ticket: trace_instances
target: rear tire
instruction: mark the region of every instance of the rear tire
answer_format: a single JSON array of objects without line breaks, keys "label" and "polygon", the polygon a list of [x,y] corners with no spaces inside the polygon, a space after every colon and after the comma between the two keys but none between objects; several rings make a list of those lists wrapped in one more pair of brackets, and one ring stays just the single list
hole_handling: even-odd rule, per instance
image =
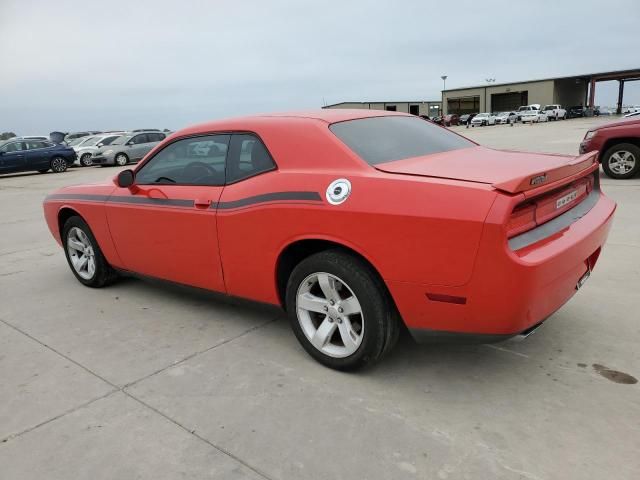
[{"label": "rear tire", "polygon": [[288,281],[286,293],[286,305],[289,319],[295,335],[306,351],[316,360],[327,367],[344,371],[353,370],[373,364],[395,345],[399,332],[399,322],[394,305],[382,281],[374,270],[361,259],[339,250],[327,250],[310,256],[300,262],[294,269]]},{"label": "rear tire", "polygon": [[604,172],[609,177],[615,179],[629,179],[635,176],[640,170],[640,148],[634,144],[626,143],[620,143],[613,146],[606,151],[601,161]]},{"label": "rear tire", "polygon": [[71,270],[76,277],[83,285],[94,288],[99,288],[108,285],[117,279],[118,274],[108,263],[87,223],[80,216],[73,216],[66,221],[62,230],[62,238],[65,255]]},{"label": "rear tire", "polygon": [[50,165],[50,169],[55,173],[62,173],[66,171],[68,167],[68,164],[66,159],[62,157],[57,156],[52,159]]}]

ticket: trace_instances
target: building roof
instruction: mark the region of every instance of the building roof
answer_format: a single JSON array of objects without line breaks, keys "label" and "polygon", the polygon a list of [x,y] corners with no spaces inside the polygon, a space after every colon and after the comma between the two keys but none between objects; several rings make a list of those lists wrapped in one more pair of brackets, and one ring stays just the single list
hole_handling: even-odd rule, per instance
[{"label": "building roof", "polygon": [[579,79],[589,80],[594,79],[597,81],[604,80],[609,80],[630,79],[635,78],[640,79],[640,68],[633,69],[583,74],[536,79],[516,81],[501,83],[487,83],[479,85],[468,86],[446,89],[441,92],[447,92],[479,88],[502,86],[525,83],[533,83],[556,80]]},{"label": "building roof", "polygon": [[358,104],[362,105],[369,104],[390,104],[407,103],[411,104],[426,103],[441,103],[441,100],[409,100],[395,101],[391,101],[385,100],[387,101],[351,101],[341,102],[333,104],[323,106],[322,108],[329,108],[341,105],[350,104]]}]

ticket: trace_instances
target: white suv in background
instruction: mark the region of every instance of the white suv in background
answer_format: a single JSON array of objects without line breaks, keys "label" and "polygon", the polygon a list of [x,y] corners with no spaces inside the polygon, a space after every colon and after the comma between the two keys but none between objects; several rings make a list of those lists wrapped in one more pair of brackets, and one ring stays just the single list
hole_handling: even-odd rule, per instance
[{"label": "white suv in background", "polygon": [[546,105],[541,109],[546,115],[549,120],[562,120],[566,119],[566,114],[567,114],[566,110],[561,107],[561,105],[555,104],[550,105]]}]

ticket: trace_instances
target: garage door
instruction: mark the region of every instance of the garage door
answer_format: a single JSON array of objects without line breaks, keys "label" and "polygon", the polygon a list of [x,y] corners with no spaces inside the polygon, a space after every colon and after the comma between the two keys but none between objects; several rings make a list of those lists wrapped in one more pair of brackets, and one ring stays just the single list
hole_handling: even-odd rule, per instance
[{"label": "garage door", "polygon": [[447,113],[452,114],[459,114],[459,115],[471,113],[479,113],[480,96],[472,96],[468,97],[452,98],[448,99],[447,108]]},{"label": "garage door", "polygon": [[522,92],[515,92],[496,94],[491,94],[491,108],[493,112],[497,112],[517,110],[519,106],[528,105],[528,91],[524,91]]}]

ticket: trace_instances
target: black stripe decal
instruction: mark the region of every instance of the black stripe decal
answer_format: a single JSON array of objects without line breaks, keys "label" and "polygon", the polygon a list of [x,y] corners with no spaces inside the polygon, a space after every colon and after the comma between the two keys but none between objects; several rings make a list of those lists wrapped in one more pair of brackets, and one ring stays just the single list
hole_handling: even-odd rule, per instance
[{"label": "black stripe decal", "polygon": [[298,201],[321,201],[320,195],[316,192],[301,191],[299,192],[276,192],[254,196],[238,200],[226,202],[219,202],[217,206],[212,204],[211,208],[226,209],[230,209],[244,207],[256,204],[277,201],[289,201],[293,200]]},{"label": "black stripe decal", "polygon": [[[194,207],[194,200],[154,198],[130,196],[115,196],[84,194],[53,194],[46,197],[44,201],[59,200],[78,200],[127,204],[152,205],[178,207]],[[321,202],[322,198],[317,192],[303,191],[293,192],[276,192],[258,195],[228,202],[224,202],[212,203],[210,208],[215,209],[232,209],[245,207],[263,203],[282,201],[306,201]]]},{"label": "black stripe decal", "polygon": [[76,200],[99,201],[107,201],[110,196],[104,195],[78,194],[54,194],[48,195],[45,199],[45,201],[58,200]]}]

